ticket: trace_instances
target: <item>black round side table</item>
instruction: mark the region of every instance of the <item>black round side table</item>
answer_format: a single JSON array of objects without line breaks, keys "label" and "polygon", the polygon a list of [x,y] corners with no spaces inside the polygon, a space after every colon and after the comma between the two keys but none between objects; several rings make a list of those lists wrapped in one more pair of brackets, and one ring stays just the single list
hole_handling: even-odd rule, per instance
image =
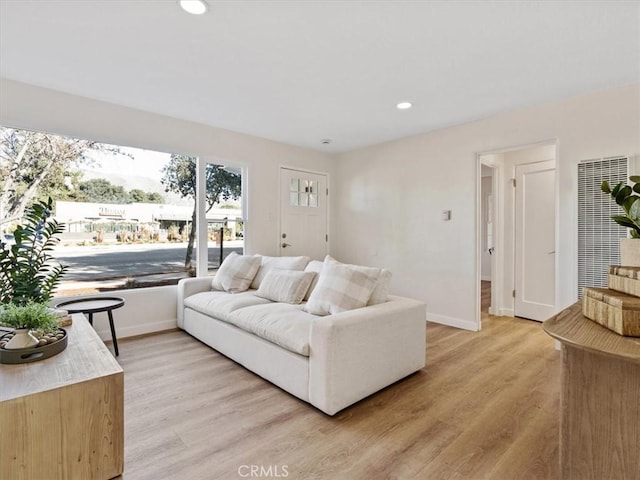
[{"label": "black round side table", "polygon": [[59,303],[54,307],[66,310],[70,313],[82,313],[88,315],[89,323],[93,326],[93,313],[107,312],[108,316],[111,333],[114,346],[115,356],[119,355],[116,335],[113,318],[112,311],[125,305],[124,299],[119,297],[86,297],[80,299],[70,300]]}]

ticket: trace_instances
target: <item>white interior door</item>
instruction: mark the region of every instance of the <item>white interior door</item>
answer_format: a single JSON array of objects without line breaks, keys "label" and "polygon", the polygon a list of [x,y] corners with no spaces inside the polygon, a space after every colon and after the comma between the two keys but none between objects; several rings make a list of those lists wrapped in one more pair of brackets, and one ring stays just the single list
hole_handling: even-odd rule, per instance
[{"label": "white interior door", "polygon": [[281,256],[294,256],[305,255],[321,261],[327,253],[328,238],[327,221],[328,206],[327,201],[327,176],[319,174],[285,168],[281,168],[281,179],[280,234],[279,243]]},{"label": "white interior door", "polygon": [[555,160],[540,162],[516,166],[515,176],[516,180],[515,216],[515,299],[514,310],[515,316],[541,321],[545,320],[555,314]]}]

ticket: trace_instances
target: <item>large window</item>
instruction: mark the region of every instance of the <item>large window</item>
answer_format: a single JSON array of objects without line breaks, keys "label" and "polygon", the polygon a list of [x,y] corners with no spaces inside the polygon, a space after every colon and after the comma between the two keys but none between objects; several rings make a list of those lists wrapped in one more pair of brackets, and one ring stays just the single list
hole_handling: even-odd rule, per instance
[{"label": "large window", "polygon": [[[196,200],[196,157],[98,143],[44,133],[0,127],[0,233],[10,242],[12,233],[32,201],[49,197],[55,201],[55,218],[65,224],[65,231],[53,254],[58,261],[69,266],[58,293],[70,294],[173,283],[183,276],[194,275],[198,249],[195,224]],[[202,195],[207,223],[207,249],[209,270],[216,269],[223,257],[233,250],[243,253],[244,241],[240,169],[207,162],[205,170],[206,195]]]}]

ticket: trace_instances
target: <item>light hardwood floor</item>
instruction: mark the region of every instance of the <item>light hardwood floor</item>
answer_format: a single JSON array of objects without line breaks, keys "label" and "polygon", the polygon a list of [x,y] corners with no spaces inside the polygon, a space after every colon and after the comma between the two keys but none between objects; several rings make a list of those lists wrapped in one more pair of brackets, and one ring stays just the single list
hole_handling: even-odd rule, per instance
[{"label": "light hardwood floor", "polygon": [[484,315],[482,332],[469,332],[431,323],[427,326],[427,366],[422,370],[330,418],[250,372],[181,331],[122,341],[119,360],[125,372],[125,480],[163,479],[180,480],[255,478],[249,476],[251,465],[263,478],[372,480],[381,479],[484,479],[509,480],[558,478],[558,418],[560,359],[553,342],[536,322]]},{"label": "light hardwood floor", "polygon": [[489,312],[489,308],[491,304],[491,287],[492,283],[490,281],[486,281],[482,280],[481,283],[481,312],[485,314]]}]

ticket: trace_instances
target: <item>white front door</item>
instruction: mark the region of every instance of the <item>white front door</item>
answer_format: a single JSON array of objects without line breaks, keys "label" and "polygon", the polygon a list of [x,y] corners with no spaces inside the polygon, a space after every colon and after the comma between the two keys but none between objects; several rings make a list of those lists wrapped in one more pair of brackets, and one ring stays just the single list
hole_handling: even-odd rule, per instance
[{"label": "white front door", "polygon": [[305,255],[318,260],[323,260],[327,252],[328,239],[327,214],[328,210],[327,199],[327,176],[319,174],[285,168],[281,168],[280,178],[281,192],[280,219],[280,232],[279,243],[281,256],[296,256]]},{"label": "white front door", "polygon": [[546,161],[516,166],[515,174],[516,182],[515,217],[515,299],[514,310],[515,316],[541,321],[545,320],[555,314],[555,160]]}]

